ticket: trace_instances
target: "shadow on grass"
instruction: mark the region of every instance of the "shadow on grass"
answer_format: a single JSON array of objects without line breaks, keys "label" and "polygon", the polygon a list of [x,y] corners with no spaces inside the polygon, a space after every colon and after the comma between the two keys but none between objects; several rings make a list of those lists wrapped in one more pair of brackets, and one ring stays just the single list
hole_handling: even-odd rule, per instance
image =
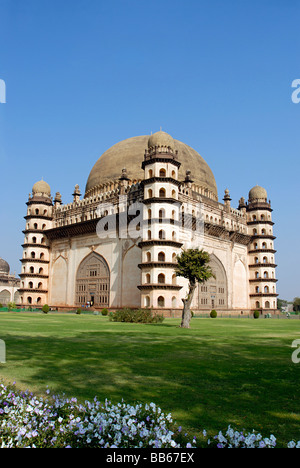
[{"label": "shadow on grass", "polygon": [[116,334],[108,330],[80,333],[63,337],[35,335],[11,335],[1,336],[7,344],[7,363],[0,368],[0,374],[21,386],[44,394],[47,385],[53,392],[77,397],[82,400],[91,400],[96,396],[102,401],[107,398],[116,403],[124,399],[127,403],[142,402],[156,402],[166,413],[170,411],[179,424],[194,431],[205,429],[213,434],[231,425],[238,428],[255,429],[267,436],[271,433],[286,440],[298,437],[300,406],[298,396],[300,369],[291,363],[289,353],[279,347],[277,341],[251,340],[246,342],[242,337],[224,337],[220,343],[213,335],[188,333],[184,330],[179,334],[167,334],[162,331],[178,327],[178,324],[159,324],[154,327],[146,324],[142,334],[129,327]]}]

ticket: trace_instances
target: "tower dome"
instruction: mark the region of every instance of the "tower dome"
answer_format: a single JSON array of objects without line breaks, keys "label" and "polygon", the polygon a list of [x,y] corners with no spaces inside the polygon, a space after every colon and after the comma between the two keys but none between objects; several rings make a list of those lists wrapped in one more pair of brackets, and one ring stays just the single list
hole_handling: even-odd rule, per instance
[{"label": "tower dome", "polygon": [[249,199],[250,203],[252,201],[258,200],[267,202],[267,192],[263,187],[256,185],[256,186],[252,188],[249,192]]},{"label": "tower dome", "polygon": [[8,275],[10,271],[10,267],[9,265],[4,259],[0,258],[0,275],[3,274],[4,274]]},{"label": "tower dome", "polygon": [[166,148],[170,147],[173,150],[175,146],[174,140],[168,133],[161,131],[159,131],[150,136],[148,140],[148,148],[162,147],[166,147]]},{"label": "tower dome", "polygon": [[50,197],[51,193],[51,189],[48,183],[47,183],[43,180],[36,182],[33,187],[32,190],[33,195],[47,196]]}]

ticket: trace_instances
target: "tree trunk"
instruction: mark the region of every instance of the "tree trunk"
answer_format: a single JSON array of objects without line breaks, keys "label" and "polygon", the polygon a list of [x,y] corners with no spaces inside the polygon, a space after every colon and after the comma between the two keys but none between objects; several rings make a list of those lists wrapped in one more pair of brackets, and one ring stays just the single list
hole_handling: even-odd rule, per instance
[{"label": "tree trunk", "polygon": [[189,286],[189,292],[186,299],[182,299],[184,305],[182,315],[181,327],[184,328],[190,328],[191,312],[190,308],[191,306],[192,301],[195,289],[196,289],[196,283],[190,283]]}]

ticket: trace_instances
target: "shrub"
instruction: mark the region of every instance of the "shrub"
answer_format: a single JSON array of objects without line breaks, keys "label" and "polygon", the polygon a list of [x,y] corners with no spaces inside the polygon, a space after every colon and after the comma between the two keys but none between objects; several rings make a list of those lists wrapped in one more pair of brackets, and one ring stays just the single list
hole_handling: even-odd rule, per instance
[{"label": "shrub", "polygon": [[216,310],[212,309],[214,310],[211,310],[210,315],[211,318],[216,318],[217,317],[217,313]]},{"label": "shrub", "polygon": [[164,319],[163,315],[159,314],[154,314],[148,309],[140,309],[134,310],[129,308],[125,308],[116,311],[109,314],[109,319],[112,321],[118,322],[141,323],[161,323]]},{"label": "shrub", "polygon": [[108,314],[108,310],[109,309],[106,308],[102,309],[101,313],[103,316],[107,316]]},{"label": "shrub", "polygon": [[43,313],[47,314],[49,311],[49,307],[46,303],[42,308]]},{"label": "shrub", "polygon": [[11,311],[12,309],[16,309],[16,305],[15,302],[9,302],[8,305],[8,311]]},{"label": "shrub", "polygon": [[76,310],[76,314],[79,314],[77,315],[81,314],[81,310],[82,312],[81,308],[79,308]]},{"label": "shrub", "polygon": [[254,319],[258,319],[260,315],[259,311],[257,310],[255,310],[253,314],[254,318]]},{"label": "shrub", "polygon": [[0,308],[3,308],[3,304],[1,302],[0,304]]}]

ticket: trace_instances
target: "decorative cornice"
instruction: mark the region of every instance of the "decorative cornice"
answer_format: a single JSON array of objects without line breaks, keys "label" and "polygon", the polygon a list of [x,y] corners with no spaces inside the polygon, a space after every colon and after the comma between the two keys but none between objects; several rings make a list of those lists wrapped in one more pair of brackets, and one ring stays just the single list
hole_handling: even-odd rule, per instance
[{"label": "decorative cornice", "polygon": [[160,261],[162,262],[157,261],[157,262],[152,261],[154,262],[149,262],[138,264],[138,266],[140,269],[147,268],[172,268],[172,269],[176,268],[177,264],[178,263],[169,262]]},{"label": "decorative cornice", "polygon": [[156,245],[163,246],[168,246],[180,248],[182,247],[183,243],[178,242],[170,240],[164,240],[156,239],[154,240],[148,240],[140,241],[138,244],[139,247],[152,246]]},{"label": "decorative cornice", "polygon": [[178,285],[167,284],[149,283],[150,284],[145,284],[137,286],[139,290],[156,290],[160,289],[165,290],[179,290],[183,287]]},{"label": "decorative cornice", "polygon": [[179,186],[183,183],[182,182],[178,180],[171,177],[163,177],[153,176],[153,177],[146,179],[142,180],[141,183],[142,186],[145,185],[157,182],[166,182],[171,183],[175,185]]}]

